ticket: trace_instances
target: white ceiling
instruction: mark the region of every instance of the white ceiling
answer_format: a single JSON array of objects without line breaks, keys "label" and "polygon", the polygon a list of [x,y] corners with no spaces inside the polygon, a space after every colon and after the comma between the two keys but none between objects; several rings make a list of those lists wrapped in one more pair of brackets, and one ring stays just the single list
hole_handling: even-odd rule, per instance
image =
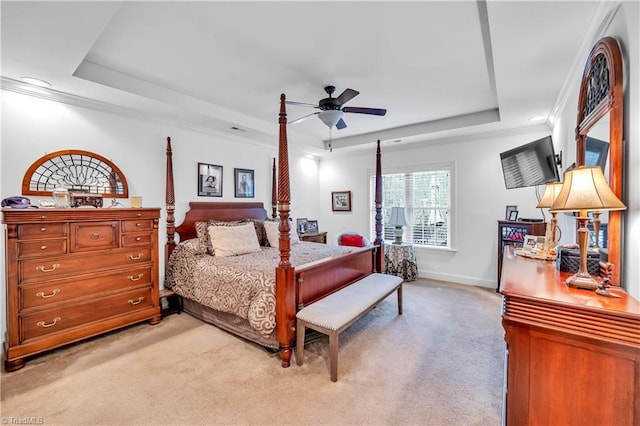
[{"label": "white ceiling", "polygon": [[[587,1],[409,1],[339,2],[335,1],[131,2],[1,2],[1,72],[4,89],[27,92],[29,88],[17,82],[22,76],[40,77],[53,85],[43,96],[205,130],[220,132],[277,146],[279,96],[284,92],[289,100],[314,104],[326,96],[323,86],[336,85],[336,96],[348,87],[361,93],[345,105],[388,109],[386,117],[345,113],[346,129],[330,131],[316,116],[288,127],[289,140],[299,150],[324,156],[326,142],[331,136],[334,149],[373,143],[376,139],[415,142],[478,131],[507,129],[531,125],[531,116],[550,117],[568,78],[580,78],[584,50],[601,2]],[[287,105],[289,121],[318,110],[309,107]]]}]

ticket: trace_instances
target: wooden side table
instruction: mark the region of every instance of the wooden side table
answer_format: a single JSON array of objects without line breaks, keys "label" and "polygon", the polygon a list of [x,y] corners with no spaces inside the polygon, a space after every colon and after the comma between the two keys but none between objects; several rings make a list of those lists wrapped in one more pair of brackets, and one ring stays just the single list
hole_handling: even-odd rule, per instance
[{"label": "wooden side table", "polygon": [[316,233],[313,233],[299,234],[299,237],[301,241],[313,242],[322,243],[326,244],[327,240],[327,232],[320,232]]},{"label": "wooden side table", "polygon": [[413,244],[407,243],[396,244],[387,242],[386,241],[384,246],[385,268],[385,273],[402,277],[405,281],[412,281],[416,279],[418,274],[417,261],[415,251]]}]

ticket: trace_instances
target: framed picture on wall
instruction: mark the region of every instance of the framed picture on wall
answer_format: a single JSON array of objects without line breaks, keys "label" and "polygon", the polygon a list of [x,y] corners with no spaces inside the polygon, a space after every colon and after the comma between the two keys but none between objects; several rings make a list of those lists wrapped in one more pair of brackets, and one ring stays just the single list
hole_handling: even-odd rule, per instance
[{"label": "framed picture on wall", "polygon": [[235,198],[254,198],[254,171],[249,169],[234,168],[235,186]]},{"label": "framed picture on wall", "polygon": [[222,197],[222,190],[223,170],[222,166],[204,163],[198,163],[198,196]]},{"label": "framed picture on wall", "polygon": [[351,191],[332,191],[332,211],[351,211]]}]

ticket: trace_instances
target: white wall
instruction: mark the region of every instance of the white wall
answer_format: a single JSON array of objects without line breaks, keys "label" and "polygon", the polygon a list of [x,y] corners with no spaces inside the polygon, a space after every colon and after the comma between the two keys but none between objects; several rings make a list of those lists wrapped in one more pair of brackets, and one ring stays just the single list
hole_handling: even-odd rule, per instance
[{"label": "white wall", "polygon": [[[617,39],[622,51],[623,61],[624,96],[624,135],[626,160],[624,174],[624,200],[628,209],[623,213],[624,221],[622,284],[631,295],[640,300],[640,215],[640,84],[640,3],[624,1],[611,17],[606,17],[602,28],[581,54],[583,58],[582,67],[586,62],[591,49],[600,37],[611,36]],[[581,67],[572,78],[573,83],[565,105],[554,124],[554,135],[565,142],[565,151],[571,154],[568,163],[575,161],[575,133],[579,87],[581,82],[583,69]],[[570,230],[576,226],[571,223],[571,216],[559,215],[563,229]]]},{"label": "white wall", "polygon": [[[51,101],[2,90],[2,123],[0,153],[0,199],[14,195],[20,195],[23,176],[30,165],[45,154],[64,149],[77,149],[90,151],[108,158],[120,168],[127,178],[130,196],[139,195],[143,197],[143,207],[161,207],[160,238],[160,277],[164,276],[164,254],[166,215],[165,202],[166,138],[171,137],[173,149],[173,165],[176,197],[175,224],[181,224],[190,201],[248,201],[263,202],[269,216],[271,212],[272,162],[277,153],[277,136],[272,148],[221,135],[209,134],[135,119]],[[291,154],[290,161],[292,216],[313,216],[318,207],[318,161]],[[223,197],[197,197],[197,166],[198,162],[223,165]],[[234,199],[234,167],[255,170],[255,199]],[[6,279],[2,262],[0,301],[1,311],[0,317],[1,331],[5,330],[5,296]],[[4,244],[0,244],[0,256],[4,259]],[[129,206],[129,200],[120,200],[125,206]],[[30,197],[34,202],[39,197]]]},{"label": "white wall", "polygon": [[[505,205],[518,205],[520,217],[543,219],[541,211],[535,207],[538,201],[534,187],[506,190],[502,174],[499,153],[550,134],[545,125],[490,136],[468,136],[456,141],[402,145],[394,144],[382,146],[382,170],[404,166],[453,161],[455,165],[456,206],[455,231],[455,250],[416,248],[419,276],[493,288],[497,287],[497,221],[505,218]],[[320,226],[329,232],[328,236],[331,241],[342,230],[354,230],[369,236],[369,211],[372,204],[369,200],[369,173],[375,169],[375,152],[373,148],[370,152],[339,155],[339,150],[335,150],[333,155],[323,158],[320,167]],[[353,212],[331,212],[330,192],[337,190],[352,190]]]}]

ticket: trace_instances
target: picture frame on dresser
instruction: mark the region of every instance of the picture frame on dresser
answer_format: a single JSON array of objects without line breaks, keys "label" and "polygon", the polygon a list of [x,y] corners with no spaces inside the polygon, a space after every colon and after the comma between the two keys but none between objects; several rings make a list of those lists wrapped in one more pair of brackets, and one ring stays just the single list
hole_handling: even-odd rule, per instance
[{"label": "picture frame on dresser", "polygon": [[[515,220],[517,219],[518,209],[517,205],[507,205],[506,207],[505,216],[505,220]],[[516,218],[512,219],[514,211],[515,213],[515,217]]]},{"label": "picture frame on dresser", "polygon": [[319,229],[318,225],[318,221],[316,220],[307,220],[306,223],[306,233],[313,234],[317,234]]}]

